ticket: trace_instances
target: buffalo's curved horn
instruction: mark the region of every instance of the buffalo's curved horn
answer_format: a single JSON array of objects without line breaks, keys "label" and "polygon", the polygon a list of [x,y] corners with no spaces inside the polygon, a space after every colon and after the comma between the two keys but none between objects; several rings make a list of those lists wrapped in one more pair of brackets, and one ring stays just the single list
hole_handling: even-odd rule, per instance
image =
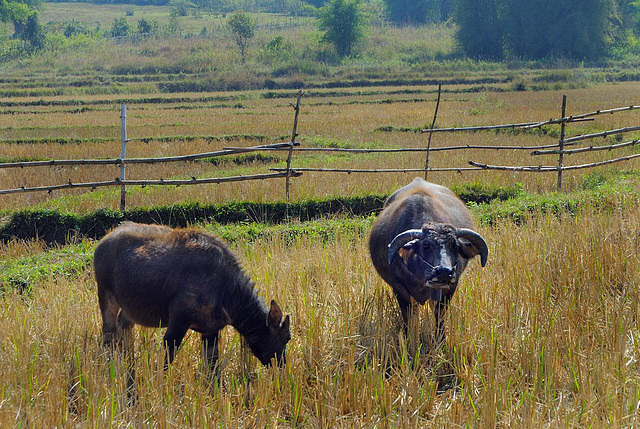
[{"label": "buffalo's curved horn", "polygon": [[388,262],[390,266],[397,252],[407,243],[415,239],[419,239],[423,238],[424,234],[421,229],[412,229],[403,232],[399,234],[389,243],[388,248]]},{"label": "buffalo's curved horn", "polygon": [[484,267],[486,264],[488,256],[488,247],[484,239],[481,235],[474,231],[470,229],[464,228],[458,228],[455,235],[459,238],[463,238],[471,242],[471,244],[477,248],[481,257],[481,265]]}]

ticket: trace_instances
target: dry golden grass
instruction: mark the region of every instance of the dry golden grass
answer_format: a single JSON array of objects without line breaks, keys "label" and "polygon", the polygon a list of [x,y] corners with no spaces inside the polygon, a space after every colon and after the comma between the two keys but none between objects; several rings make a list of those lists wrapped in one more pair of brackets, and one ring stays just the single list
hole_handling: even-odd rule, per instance
[{"label": "dry golden grass", "polygon": [[[405,88],[376,87],[362,89],[374,95],[353,95],[357,89],[313,90],[314,95],[329,91],[351,94],[345,97],[323,97],[311,95],[303,99],[299,129],[302,145],[312,145],[320,140],[355,146],[396,147],[425,147],[427,136],[413,133],[383,133],[373,131],[380,126],[423,127],[430,122],[433,114],[435,93],[393,94]],[[192,97],[211,95],[234,95],[242,97],[243,108],[202,108],[187,110],[173,109],[183,103],[129,105],[128,134],[130,138],[176,136],[250,134],[263,135],[274,141],[290,135],[293,115],[287,99],[261,99],[258,92],[242,93],[186,93],[181,95]],[[583,89],[556,91],[454,94],[444,94],[438,118],[439,127],[465,126],[522,122],[558,117],[561,94],[568,94],[568,114],[574,114],[634,104],[635,83],[597,85]],[[0,144],[2,157],[31,157],[65,159],[115,157],[119,155],[119,112],[116,105],[112,110],[79,113],[47,112],[18,115],[0,115],[0,139],[51,138],[113,138],[112,143],[52,144]],[[282,200],[284,195],[284,180],[265,183],[228,184],[215,186],[185,186],[178,188],[131,189],[127,207],[156,205],[191,200],[218,202],[234,199],[267,201]],[[293,181],[292,193],[293,199],[370,192],[388,193],[420,174],[341,174],[307,173]],[[56,168],[42,167],[25,170],[0,170],[0,189],[112,179],[119,175],[116,167],[98,167]],[[99,207],[118,207],[119,197],[116,192],[102,191],[92,196],[81,190],[58,192],[52,195],[37,193],[3,196],[3,208],[20,209],[38,204],[78,211],[94,210]],[[424,168],[424,154],[414,154],[329,156],[296,154],[292,165],[301,167],[384,168]],[[430,160],[433,167],[467,167],[467,160],[506,165],[556,165],[555,156],[531,157],[527,151],[458,151],[434,153]],[[429,177],[448,186],[475,180],[502,185],[521,182],[528,191],[552,190],[556,180],[554,174],[492,172],[436,173]],[[269,165],[234,171],[228,165],[215,167],[203,163],[129,166],[127,176],[133,179],[152,179],[195,176],[206,177],[268,171]],[[433,139],[433,147],[471,144],[532,146],[556,143],[556,138],[525,134],[481,133],[436,134]],[[197,140],[188,142],[131,142],[126,153],[131,157],[165,156],[214,151],[226,146],[253,145],[255,141],[215,142]],[[619,128],[637,123],[637,111],[599,117],[593,122],[570,125],[569,132],[575,134],[596,130]],[[566,164],[578,164],[603,160],[635,153],[633,148],[625,150],[566,156]],[[405,100],[419,97],[425,101],[384,104],[363,104],[329,105],[317,103],[370,102],[383,99]],[[585,170],[565,173],[565,187],[570,190],[581,183]],[[432,85],[413,88],[433,92]],[[106,99],[112,96],[87,96],[86,99]],[[468,84],[447,88],[454,90],[469,88]]]},{"label": "dry golden grass", "polygon": [[[244,365],[238,335],[228,327],[223,334],[222,358],[225,365],[220,386],[211,392],[200,373],[199,338],[191,333],[170,372],[162,373],[161,330],[137,330],[136,364],[138,400],[133,406],[127,403],[125,370],[118,358],[110,365],[100,345],[100,320],[92,271],[73,279],[53,278],[36,286],[31,297],[9,294],[0,297],[0,376],[3,381],[0,402],[1,427],[103,426],[258,427],[632,427],[640,424],[640,359],[638,267],[640,213],[630,209],[608,213],[588,213],[576,218],[542,217],[519,226],[507,223],[492,229],[480,228],[490,246],[490,261],[484,270],[473,260],[464,276],[446,321],[448,336],[445,350],[429,352],[430,313],[423,310],[421,330],[426,349],[418,353],[400,337],[398,308],[388,288],[373,270],[362,237],[346,234],[327,244],[302,238],[288,246],[278,240],[242,244],[236,249],[263,296],[277,299],[292,318],[292,335],[285,369],[263,369],[252,356]],[[13,244],[0,246],[0,257],[38,253],[38,246]]]}]

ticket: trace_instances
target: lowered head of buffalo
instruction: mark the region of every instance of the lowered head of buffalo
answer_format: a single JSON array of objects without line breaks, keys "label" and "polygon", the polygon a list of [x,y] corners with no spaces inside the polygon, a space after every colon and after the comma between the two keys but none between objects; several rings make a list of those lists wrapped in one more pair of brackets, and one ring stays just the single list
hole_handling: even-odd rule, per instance
[{"label": "lowered head of buffalo", "polygon": [[427,223],[420,229],[410,229],[395,236],[388,246],[387,260],[392,269],[398,270],[400,275],[416,301],[423,303],[428,300],[433,289],[439,289],[445,292],[455,288],[461,274],[464,270],[468,260],[480,254],[482,267],[486,264],[488,253],[488,247],[482,236],[473,230],[465,228],[457,228],[449,224],[433,223]]},{"label": "lowered head of buffalo", "polygon": [[285,353],[286,345],[291,338],[290,331],[290,318],[288,314],[284,319],[282,311],[276,302],[272,300],[266,323],[268,330],[268,335],[258,336],[252,342],[248,342],[249,347],[253,353],[260,361],[264,366],[271,366],[272,359],[274,355],[279,366],[285,363]]}]

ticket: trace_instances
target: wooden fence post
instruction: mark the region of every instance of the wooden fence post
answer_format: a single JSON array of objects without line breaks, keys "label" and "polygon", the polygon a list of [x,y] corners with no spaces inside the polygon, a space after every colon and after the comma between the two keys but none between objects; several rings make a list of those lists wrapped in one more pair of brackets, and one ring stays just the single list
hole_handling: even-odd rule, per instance
[{"label": "wooden fence post", "polygon": [[[124,183],[125,177],[125,167],[124,160],[126,156],[127,131],[126,126],[126,104],[121,104],[121,153],[120,176],[120,180]],[[121,185],[121,190],[120,209],[123,213],[126,208],[126,185],[123,183]]]},{"label": "wooden fence post", "polygon": [[295,111],[294,121],[293,128],[287,160],[286,190],[286,201],[289,202],[290,198],[290,187],[291,169],[291,165],[293,150],[295,144],[295,140],[297,136],[297,130],[301,99],[303,95],[303,91],[299,90],[295,106],[290,103]]},{"label": "wooden fence post", "polygon": [[566,116],[566,110],[567,96],[563,94],[561,113],[561,119],[562,117],[561,125],[561,129],[559,143],[558,171],[557,186],[558,193],[562,190],[562,182],[563,164],[565,136],[565,132],[566,122],[564,119]]},{"label": "wooden fence post", "polygon": [[432,123],[430,128],[426,155],[425,166],[425,180],[427,180],[428,176],[429,163],[430,157],[430,152],[431,142],[433,131],[436,121],[440,102],[441,94],[441,83],[438,86],[438,93],[436,106]]}]

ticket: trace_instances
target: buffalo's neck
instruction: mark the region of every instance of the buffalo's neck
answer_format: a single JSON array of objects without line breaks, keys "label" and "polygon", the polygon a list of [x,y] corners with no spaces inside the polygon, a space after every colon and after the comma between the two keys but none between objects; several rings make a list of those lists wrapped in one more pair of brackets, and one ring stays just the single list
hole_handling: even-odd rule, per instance
[{"label": "buffalo's neck", "polygon": [[249,284],[238,289],[237,293],[225,308],[230,320],[230,324],[244,337],[250,342],[257,337],[262,337],[267,329],[267,318],[268,312],[267,308],[260,298],[255,293],[252,286]]}]

